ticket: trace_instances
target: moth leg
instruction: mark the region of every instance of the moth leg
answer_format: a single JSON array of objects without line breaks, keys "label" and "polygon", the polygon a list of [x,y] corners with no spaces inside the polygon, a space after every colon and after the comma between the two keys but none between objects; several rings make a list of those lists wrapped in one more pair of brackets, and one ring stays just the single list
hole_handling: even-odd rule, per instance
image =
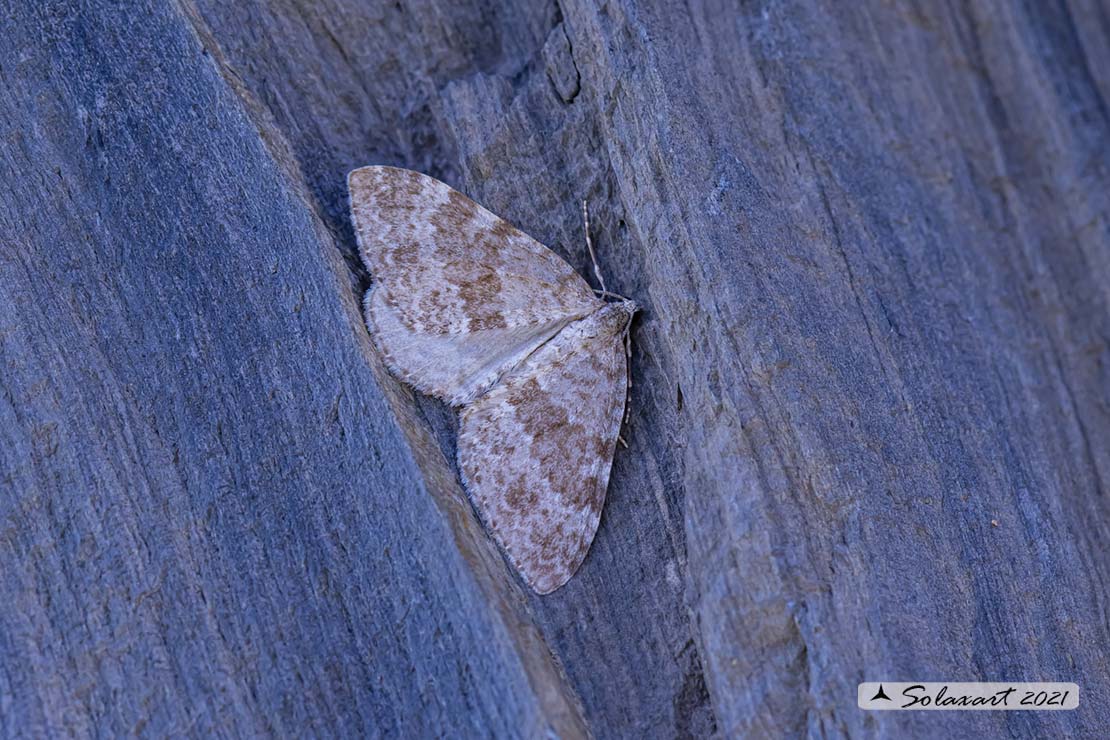
[{"label": "moth leg", "polygon": [[[630,421],[631,401],[632,379],[632,373],[631,362],[632,358],[630,332],[630,323],[624,333],[624,341],[626,360],[626,396],[624,417],[622,421],[622,426],[627,426]],[[627,450],[628,444],[618,434],[618,439],[624,446]]]}]

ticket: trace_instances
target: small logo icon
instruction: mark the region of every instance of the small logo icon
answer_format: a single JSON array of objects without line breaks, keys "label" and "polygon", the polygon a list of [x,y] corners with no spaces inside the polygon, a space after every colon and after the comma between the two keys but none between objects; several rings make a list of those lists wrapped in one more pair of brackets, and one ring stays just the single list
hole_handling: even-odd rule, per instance
[{"label": "small logo icon", "polygon": [[892,701],[889,696],[888,697],[884,691],[883,686],[884,685],[880,684],[877,692],[871,699],[871,701],[882,699],[888,701]]}]

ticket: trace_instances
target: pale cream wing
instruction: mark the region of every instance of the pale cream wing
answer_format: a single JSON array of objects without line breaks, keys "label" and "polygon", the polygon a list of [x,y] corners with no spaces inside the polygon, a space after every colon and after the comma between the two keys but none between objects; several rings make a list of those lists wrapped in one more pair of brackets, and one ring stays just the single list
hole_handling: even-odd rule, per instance
[{"label": "pale cream wing", "polygon": [[566,583],[583,561],[598,526],[626,397],[626,360],[622,336],[629,317],[610,306],[571,324],[461,412],[457,461],[466,487],[484,521],[525,581],[538,593],[547,594]]},{"label": "pale cream wing", "polygon": [[352,215],[362,258],[371,272],[373,283],[364,303],[368,325],[392,372],[419,389],[460,406],[485,391],[503,374],[569,322],[589,314],[602,304],[585,281],[555,253],[440,181],[413,171],[387,167],[366,167],[353,171],[348,178]]}]

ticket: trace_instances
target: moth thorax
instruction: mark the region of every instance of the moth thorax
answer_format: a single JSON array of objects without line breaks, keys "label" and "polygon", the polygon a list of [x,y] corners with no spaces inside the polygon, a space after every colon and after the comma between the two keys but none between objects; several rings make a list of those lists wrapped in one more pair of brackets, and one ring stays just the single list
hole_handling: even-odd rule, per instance
[{"label": "moth thorax", "polygon": [[597,321],[603,333],[618,334],[624,332],[634,313],[639,309],[635,301],[625,300],[607,303],[597,311]]}]

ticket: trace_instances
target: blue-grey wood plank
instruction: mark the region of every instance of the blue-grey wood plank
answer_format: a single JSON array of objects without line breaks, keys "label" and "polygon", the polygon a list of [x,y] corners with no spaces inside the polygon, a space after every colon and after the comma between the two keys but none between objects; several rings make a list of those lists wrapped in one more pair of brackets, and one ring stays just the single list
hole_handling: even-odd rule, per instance
[{"label": "blue-grey wood plank", "polygon": [[0,730],[5,736],[223,735],[572,735],[583,731],[559,673],[506,597],[490,587],[481,542],[471,548],[457,512],[436,499],[434,465],[424,462],[379,384],[349,278],[329,236],[201,42],[191,21],[170,3],[19,4],[6,7],[0,51],[0,599]]},{"label": "blue-grey wood plank", "polygon": [[[419,2],[200,2],[151,19],[90,4],[78,23],[53,9],[4,41],[6,191],[5,252],[5,362],[40,364],[5,375],[8,450],[31,462],[13,468],[4,542],[27,551],[5,577],[5,594],[50,594],[51,618],[4,617],[0,716],[37,717],[27,697],[97,697],[49,704],[79,727],[117,727],[105,695],[158,708],[146,727],[164,731],[173,699],[194,697],[175,717],[223,717],[229,732],[443,731],[581,733],[576,703],[596,736],[1103,736],[1110,691],[1110,504],[1110,310],[1109,18],[1103,2],[839,3]],[[369,281],[354,256],[342,179],[349,168],[374,162],[409,166],[447,179],[554,248],[589,276],[578,205],[589,197],[600,259],[609,284],[646,305],[634,331],[633,416],[615,465],[601,531],[581,571],[563,591],[519,605],[519,585],[476,528],[450,471],[451,414],[378,376],[353,303]],[[1074,680],[1084,697],[1075,713],[863,714],[853,705],[857,681],[879,679]],[[222,614],[191,650],[175,647],[187,692],[160,673],[141,687],[169,700],[141,699],[118,671],[90,677],[90,660],[165,660],[160,617],[126,630],[81,606],[139,564],[129,582],[139,604],[165,598],[164,581],[195,584]],[[328,572],[309,614],[327,614],[380,584],[383,606],[353,610],[381,646],[374,655],[309,650],[313,639],[283,637],[280,659],[268,657],[252,636],[275,626],[272,615],[305,604],[305,574]],[[199,77],[227,111],[181,151],[144,144],[185,113],[179,90]],[[121,511],[112,539],[145,537],[164,558],[92,559],[87,531]],[[265,726],[252,718],[338,653],[347,660],[330,690],[307,694]],[[345,430],[334,455],[319,454],[304,421],[319,406]],[[118,205],[117,192],[139,200],[170,186],[155,173],[134,177],[120,153],[175,180],[173,206]],[[94,93],[117,80],[132,117],[104,130]],[[68,232],[79,233],[112,290],[80,281]],[[394,624],[417,592],[428,604],[414,638]],[[195,240],[173,259],[125,233]],[[247,163],[269,175],[237,199],[225,190]],[[249,498],[267,476],[299,475],[313,486],[283,483],[284,495]],[[254,438],[268,430],[308,455],[295,464]],[[251,635],[248,652],[230,652],[210,632]],[[265,552],[268,565],[233,574],[226,563]],[[489,623],[497,657],[470,653]],[[389,562],[372,558],[366,535],[390,542]],[[172,361],[159,354],[190,343],[204,353]],[[181,492],[165,494],[164,470],[181,470]],[[356,496],[352,461],[373,459]],[[194,440],[183,462],[171,462],[180,435]],[[345,679],[382,669],[374,688]],[[206,565],[170,567],[181,550]],[[65,628],[78,614],[94,639]],[[172,66],[177,87],[150,82]],[[87,679],[60,689],[70,671]]]}]

